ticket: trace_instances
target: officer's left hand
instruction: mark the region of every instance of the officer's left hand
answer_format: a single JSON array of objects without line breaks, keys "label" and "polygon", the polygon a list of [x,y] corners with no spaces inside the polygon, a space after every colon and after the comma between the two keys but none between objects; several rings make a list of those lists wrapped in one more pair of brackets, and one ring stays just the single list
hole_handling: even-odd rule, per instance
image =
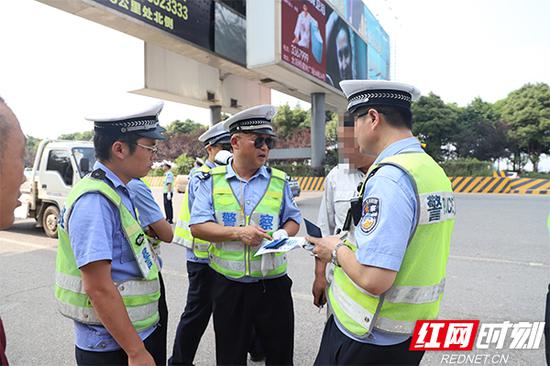
[{"label": "officer's left hand", "polygon": [[329,236],[321,238],[317,238],[308,236],[306,236],[306,240],[311,243],[315,245],[313,252],[314,255],[321,260],[328,263],[331,259],[332,251],[338,243],[341,240],[339,236]]}]

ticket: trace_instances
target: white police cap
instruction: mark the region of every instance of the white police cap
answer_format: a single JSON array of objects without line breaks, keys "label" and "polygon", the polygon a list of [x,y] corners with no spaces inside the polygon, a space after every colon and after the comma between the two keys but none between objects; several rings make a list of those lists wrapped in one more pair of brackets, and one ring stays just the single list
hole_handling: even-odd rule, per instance
[{"label": "white police cap", "polygon": [[218,165],[228,165],[230,160],[233,156],[234,155],[230,152],[226,150],[220,150],[215,156],[214,162]]},{"label": "white police cap", "polygon": [[229,132],[225,128],[223,122],[220,122],[215,125],[211,127],[198,138],[199,141],[205,144],[205,146],[209,145],[224,144],[230,142],[230,136]]},{"label": "white police cap", "polygon": [[88,120],[94,122],[94,130],[98,133],[103,133],[117,136],[127,134],[133,134],[152,139],[165,140],[166,136],[162,133],[167,131],[159,125],[158,116],[162,109],[164,104],[161,100],[153,102],[140,100],[134,100],[133,104],[117,105],[112,111],[100,113],[86,118]]},{"label": "white police cap", "polygon": [[366,107],[372,105],[382,105],[398,107],[410,109],[411,103],[419,98],[421,92],[415,87],[408,84],[399,82],[382,80],[344,80],[340,82],[340,86],[345,95],[348,100],[347,112],[354,113],[359,107]]},{"label": "white police cap", "polygon": [[277,108],[271,105],[261,105],[249,108],[238,113],[227,119],[224,123],[225,128],[231,134],[239,132],[246,132],[262,134],[267,134],[275,136],[272,125],[272,119],[277,112]]}]

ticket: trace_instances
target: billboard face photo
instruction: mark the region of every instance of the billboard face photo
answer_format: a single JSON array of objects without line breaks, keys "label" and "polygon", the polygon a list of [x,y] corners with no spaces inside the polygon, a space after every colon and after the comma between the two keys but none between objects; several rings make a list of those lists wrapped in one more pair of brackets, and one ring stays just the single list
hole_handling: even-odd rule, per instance
[{"label": "billboard face photo", "polygon": [[336,12],[331,9],[327,17],[326,30],[327,57],[326,76],[326,82],[331,85],[339,89],[339,81],[349,79],[367,79],[367,45],[353,30],[349,25],[340,18]]},{"label": "billboard face photo", "polygon": [[325,82],[326,68],[325,33],[325,24],[327,7],[323,0],[305,0],[301,1],[289,0],[282,0],[281,9],[281,23],[282,60],[319,79]]}]

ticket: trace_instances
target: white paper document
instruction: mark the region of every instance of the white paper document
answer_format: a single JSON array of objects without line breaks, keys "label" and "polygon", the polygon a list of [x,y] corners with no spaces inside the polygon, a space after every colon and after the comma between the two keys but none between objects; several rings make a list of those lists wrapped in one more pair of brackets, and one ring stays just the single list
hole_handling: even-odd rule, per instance
[{"label": "white paper document", "polygon": [[262,241],[260,249],[256,252],[255,256],[262,255],[268,253],[287,252],[294,249],[298,247],[302,247],[307,243],[304,237],[288,237],[286,242],[275,248],[269,248],[270,244],[272,244],[276,240],[271,241],[267,240]]}]

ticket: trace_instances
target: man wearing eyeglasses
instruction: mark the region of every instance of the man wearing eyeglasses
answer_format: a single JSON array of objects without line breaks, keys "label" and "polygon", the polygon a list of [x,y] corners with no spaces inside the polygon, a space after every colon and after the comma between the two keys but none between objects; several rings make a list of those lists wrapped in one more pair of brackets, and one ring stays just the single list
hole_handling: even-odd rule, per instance
[{"label": "man wearing eyeglasses", "polygon": [[191,213],[190,225],[193,236],[211,242],[209,253],[210,268],[214,269],[212,287],[214,328],[216,336],[216,359],[218,364],[246,365],[246,356],[254,328],[264,349],[267,365],[288,365],[293,363],[294,319],[291,291],[292,282],[286,273],[287,267],[286,254],[254,256],[263,239],[277,239],[295,235],[299,229],[301,214],[292,200],[292,195],[284,172],[264,166],[274,145],[274,134],[271,121],[276,112],[275,106],[262,105],[239,112],[225,121],[224,125],[231,135],[231,145],[234,157],[229,165],[212,169],[201,181],[196,193]]},{"label": "man wearing eyeglasses", "polygon": [[414,86],[398,82],[378,80],[345,80],[339,83],[348,100],[348,111],[355,119],[355,134],[361,152],[376,157],[360,192],[361,200],[349,208],[356,225],[354,242],[339,236],[306,239],[315,244],[313,252],[321,262],[334,264],[334,277],[327,292],[331,315],[326,323],[315,365],[419,365],[425,351],[410,351],[411,339],[416,320],[436,319],[444,290],[446,266],[455,218],[454,198],[450,181],[443,170],[422,148],[419,141],[411,134],[412,122],[411,102],[421,94]]},{"label": "man wearing eyeglasses", "polygon": [[166,363],[165,334],[159,325],[159,304],[163,302],[158,266],[152,249],[139,222],[128,184],[133,179],[145,176],[151,168],[156,141],[165,139],[157,117],[163,106],[162,101],[147,105],[140,101],[138,108],[135,98],[126,110],[88,119],[94,122],[94,144],[97,160],[92,173],[77,183],[70,193],[60,216],[58,250],[57,254],[55,294],[59,310],[63,315],[74,320],[76,340],[75,353],[77,365],[157,365]]}]

